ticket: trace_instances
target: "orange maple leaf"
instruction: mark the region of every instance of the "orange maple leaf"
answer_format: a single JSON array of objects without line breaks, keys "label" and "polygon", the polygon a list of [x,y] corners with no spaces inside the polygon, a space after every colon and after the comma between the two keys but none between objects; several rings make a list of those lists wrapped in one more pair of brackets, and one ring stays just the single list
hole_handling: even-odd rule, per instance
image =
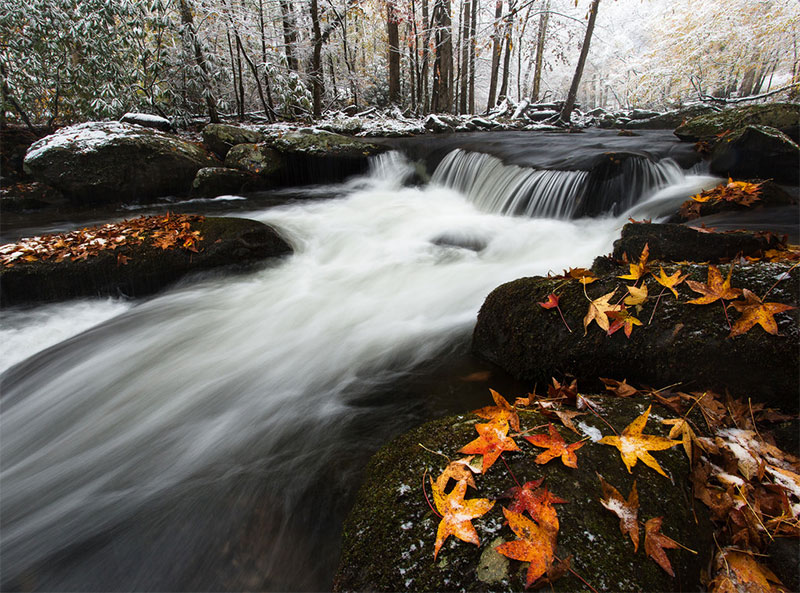
[{"label": "orange maple leaf", "polygon": [[437,531],[434,554],[434,560],[448,536],[453,535],[459,539],[476,545],[480,545],[479,537],[471,521],[487,513],[493,507],[494,502],[487,499],[464,499],[467,486],[466,481],[459,481],[449,494],[444,494],[431,478],[431,484],[437,509],[442,516]]},{"label": "orange maple leaf", "polygon": [[667,476],[658,463],[649,453],[650,450],[665,450],[681,443],[680,441],[674,441],[660,436],[641,434],[644,428],[652,406],[649,406],[646,411],[627,426],[620,436],[605,436],[598,443],[617,447],[629,473],[632,473],[632,469],[640,458],[647,465],[665,477]]},{"label": "orange maple leaf", "polygon": [[546,309],[551,309],[557,307],[559,303],[559,295],[552,293],[547,296],[547,301],[537,303],[542,307]]},{"label": "orange maple leaf", "polygon": [[473,456],[462,458],[462,459],[451,461],[438,477],[436,481],[436,484],[440,491],[444,491],[450,479],[457,481],[455,482],[464,481],[470,486],[475,489],[477,488],[472,472],[471,466],[469,464]]},{"label": "orange maple leaf", "polygon": [[623,309],[621,305],[610,304],[609,301],[616,291],[615,290],[591,301],[589,306],[589,310],[584,318],[583,323],[585,330],[585,336],[588,332],[588,325],[594,320],[603,330],[608,331],[610,323],[606,313]]},{"label": "orange maple leaf", "polygon": [[638,493],[635,479],[627,501],[616,488],[607,482],[600,475],[600,480],[604,498],[600,500],[601,505],[618,516],[620,523],[620,530],[623,535],[628,534],[634,545],[634,552],[638,551],[639,539],[639,531],[638,516],[639,504]]},{"label": "orange maple leaf", "polygon": [[630,338],[632,331],[634,325],[642,326],[642,322],[637,318],[632,315],[625,309],[618,311],[612,311],[608,313],[608,316],[612,321],[607,331],[608,336],[612,335],[620,329],[624,328],[624,332],[627,338]]},{"label": "orange maple leaf", "polygon": [[597,278],[590,270],[583,268],[571,268],[563,275],[567,278],[577,279],[580,283],[586,285],[591,283],[597,280]]},{"label": "orange maple leaf", "polygon": [[519,451],[519,448],[513,440],[507,436],[509,425],[506,421],[481,424],[481,423],[475,425],[476,430],[480,436],[460,449],[459,452],[469,454],[483,454],[482,469],[482,474],[486,472],[502,453],[504,451]]},{"label": "orange maple leaf", "polygon": [[670,538],[660,533],[662,522],[662,517],[656,517],[648,520],[645,524],[645,538],[644,545],[646,553],[671,576],[675,576],[673,569],[664,549],[665,548],[679,548],[678,544]]},{"label": "orange maple leaf", "polygon": [[523,514],[526,510],[532,518],[543,527],[554,532],[559,530],[559,524],[554,504],[561,504],[569,502],[548,492],[546,487],[540,489],[543,479],[526,482],[522,487],[514,487],[509,490],[512,499],[509,510]]},{"label": "orange maple leaf", "polygon": [[531,586],[534,582],[547,572],[552,564],[555,553],[555,533],[543,528],[521,514],[504,508],[503,512],[512,530],[519,539],[499,545],[495,548],[497,552],[513,559],[525,562],[530,562],[526,578],[526,588]]},{"label": "orange maple leaf", "polygon": [[678,298],[678,294],[674,287],[682,283],[686,279],[688,275],[681,275],[681,268],[668,277],[661,266],[660,268],[660,276],[656,276],[655,274],[651,274],[657,282],[672,292],[676,298]]},{"label": "orange maple leaf", "polygon": [[746,553],[732,550],[722,552],[717,558],[715,563],[720,569],[712,583],[712,591],[762,591],[766,593],[781,592],[786,591],[778,578],[770,569],[756,561],[752,556]]},{"label": "orange maple leaf", "polygon": [[784,304],[771,302],[767,303],[763,303],[761,299],[747,289],[743,289],[743,295],[746,301],[735,301],[730,304],[743,315],[733,325],[730,333],[728,337],[734,337],[745,333],[751,329],[756,324],[760,325],[764,330],[773,335],[778,335],[778,328],[773,316],[778,313],[788,311],[796,308],[796,307]]},{"label": "orange maple leaf", "polygon": [[618,276],[621,279],[634,280],[634,281],[638,280],[649,271],[648,261],[649,255],[649,244],[646,243],[639,257],[638,262],[629,264],[629,274]]},{"label": "orange maple leaf", "polygon": [[721,299],[726,300],[731,300],[741,295],[741,289],[731,287],[731,277],[733,266],[730,267],[727,278],[724,281],[720,272],[717,267],[709,264],[707,283],[688,280],[686,282],[690,289],[704,296],[687,301],[688,303],[700,305],[709,304]]},{"label": "orange maple leaf", "polygon": [[547,449],[538,455],[534,461],[538,464],[545,464],[555,458],[560,456],[564,465],[573,468],[577,468],[577,458],[575,451],[584,445],[584,441],[579,441],[568,445],[550,422],[549,427],[549,435],[538,434],[522,437],[535,446]]},{"label": "orange maple leaf", "polygon": [[482,418],[492,421],[507,421],[514,430],[519,432],[520,428],[518,415],[515,407],[510,404],[505,398],[493,389],[489,389],[496,406],[488,406],[471,412]]}]

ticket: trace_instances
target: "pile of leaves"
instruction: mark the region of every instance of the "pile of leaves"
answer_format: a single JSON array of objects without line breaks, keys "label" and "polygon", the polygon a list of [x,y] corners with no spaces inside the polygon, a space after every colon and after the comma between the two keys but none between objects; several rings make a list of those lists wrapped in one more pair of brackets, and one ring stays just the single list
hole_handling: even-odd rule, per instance
[{"label": "pile of leaves", "polygon": [[[629,473],[639,460],[663,476],[667,476],[651,453],[681,445],[689,459],[694,496],[708,506],[715,525],[716,550],[711,573],[703,578],[710,591],[715,593],[787,591],[773,572],[760,561],[770,541],[778,537],[800,537],[800,459],[780,450],[764,427],[771,423],[793,419],[763,406],[709,392],[686,393],[667,389],[638,389],[622,381],[603,379],[609,393],[619,397],[645,396],[664,405],[677,415],[661,422],[670,427],[669,438],[644,433],[651,407],[619,433],[604,436],[598,443],[617,448]],[[471,523],[490,511],[497,502],[486,498],[465,499],[468,487],[477,489],[475,474],[485,474],[505,452],[522,452],[522,442],[537,447],[535,462],[543,465],[555,459],[578,471],[578,454],[586,439],[568,443],[553,426],[554,421],[579,434],[571,419],[590,412],[608,424],[600,415],[600,407],[578,391],[576,382],[562,384],[554,379],[546,397],[533,393],[511,404],[498,393],[490,389],[495,405],[473,411],[488,422],[474,425],[479,436],[458,451],[469,456],[450,461],[436,479],[429,478],[433,504],[424,490],[426,501],[440,518],[433,549],[435,559],[449,536],[480,546],[479,536]],[[502,512],[516,539],[496,546],[495,551],[517,561],[527,562],[526,588],[552,582],[570,571],[594,592],[592,585],[570,567],[570,559],[557,557],[558,513],[555,505],[569,502],[542,485],[543,479],[521,483],[505,465],[517,485],[498,498],[510,499]],[[635,481],[626,497],[598,474],[601,493],[597,504],[618,516],[621,536],[630,539],[635,554],[643,530],[645,554],[671,576],[675,575],[666,550],[684,547],[661,532],[665,517],[639,518],[639,499]],[[519,412],[526,409],[542,413],[552,422],[525,430],[520,425]]]},{"label": "pile of leaves", "polygon": [[723,202],[737,205],[748,208],[761,199],[760,196],[762,183],[753,183],[741,181],[735,181],[730,177],[728,182],[720,184],[710,190],[706,190],[694,196],[682,204],[679,210],[679,215],[686,220],[692,220],[702,215],[701,209],[704,204],[714,205]]},{"label": "pile of leaves", "polygon": [[[566,282],[576,280],[583,285],[584,294],[589,302],[589,308],[583,319],[584,336],[593,322],[610,336],[621,329],[629,339],[635,327],[644,325],[638,317],[644,304],[654,296],[649,295],[648,279],[654,280],[661,288],[647,324],[652,322],[660,300],[668,290],[678,299],[677,287],[684,282],[698,297],[684,301],[692,305],[709,305],[720,301],[730,330],[729,337],[741,336],[757,324],[773,336],[779,332],[773,315],[797,308],[792,305],[774,302],[766,302],[766,297],[781,279],[789,279],[788,270],[761,298],[746,288],[739,288],[731,286],[732,263],[725,280],[716,265],[707,265],[707,283],[689,280],[679,267],[669,276],[660,265],[658,274],[651,270],[649,259],[649,247],[646,243],[637,260],[629,264],[629,273],[617,277],[634,283],[625,287],[626,292],[613,301],[618,289],[595,298],[588,297],[586,287],[598,279],[588,270],[578,268],[565,271],[561,277]],[[556,309],[568,331],[572,332],[564,317],[559,304],[557,289],[538,305],[546,309]],[[772,261],[790,260],[797,259],[797,251],[788,247],[782,250],[772,250],[764,255]],[[732,308],[742,314],[732,324],[727,309]],[[800,264],[799,260],[789,271]]]},{"label": "pile of leaves", "polygon": [[46,261],[61,262],[65,260],[80,261],[107,251],[119,250],[117,258],[119,264],[125,264],[130,257],[129,251],[121,248],[143,245],[149,245],[163,250],[180,249],[197,253],[199,243],[202,239],[200,231],[192,230],[194,225],[204,220],[202,216],[192,215],[179,215],[168,213],[163,216],[145,216],[120,222],[80,229],[66,233],[46,235],[23,239],[16,243],[11,243],[0,246],[0,266],[9,268],[20,262],[31,262]]}]

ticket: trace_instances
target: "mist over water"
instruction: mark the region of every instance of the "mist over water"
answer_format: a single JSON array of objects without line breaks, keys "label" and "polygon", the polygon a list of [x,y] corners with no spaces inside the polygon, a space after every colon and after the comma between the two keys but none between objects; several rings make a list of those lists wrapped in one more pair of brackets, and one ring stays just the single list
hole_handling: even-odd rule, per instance
[{"label": "mist over water", "polygon": [[[390,436],[424,420],[431,412],[419,395],[393,389],[418,366],[467,341],[485,295],[504,281],[589,264],[596,255],[607,253],[627,217],[572,220],[505,216],[487,211],[457,191],[436,183],[420,188],[401,187],[408,168],[396,155],[384,158],[368,178],[351,184],[345,197],[248,213],[248,217],[273,225],[294,246],[295,254],[246,276],[213,276],[137,304],[98,301],[86,315],[79,303],[4,313],[4,333],[21,343],[38,343],[40,334],[76,335],[19,363],[2,376],[0,407],[0,504],[2,582],[32,582],[34,588],[54,590],[329,589],[338,549],[338,529],[367,456]],[[19,346],[20,356],[34,353],[36,346]],[[697,180],[678,191],[684,200]],[[3,362],[16,362],[7,349]],[[640,204],[638,218],[648,213]]]}]

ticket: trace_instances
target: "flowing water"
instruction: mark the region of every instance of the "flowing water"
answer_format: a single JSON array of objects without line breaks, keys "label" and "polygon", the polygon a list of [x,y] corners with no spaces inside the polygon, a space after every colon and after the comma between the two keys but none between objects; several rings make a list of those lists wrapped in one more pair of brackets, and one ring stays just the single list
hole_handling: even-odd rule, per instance
[{"label": "flowing water", "polygon": [[[342,197],[250,212],[248,216],[273,225],[294,246],[295,254],[246,276],[211,276],[143,302],[91,301],[3,312],[3,362],[18,363],[3,374],[0,423],[1,565],[5,586],[46,590],[322,590],[330,588],[338,552],[338,532],[368,456],[388,438],[436,414],[473,405],[453,376],[439,377],[452,395],[447,402],[433,397],[412,378],[430,371],[432,361],[464,352],[483,298],[499,284],[520,277],[591,264],[593,257],[608,252],[627,216],[569,220],[569,207],[558,204],[571,184],[543,174],[520,184],[520,171],[481,173],[479,165],[459,175],[441,165],[433,183],[423,187],[402,187],[408,164],[394,153],[377,161],[370,176],[340,188]],[[711,178],[682,176],[674,183],[652,183],[633,210],[640,219],[668,211]],[[514,185],[562,195],[523,209],[529,216],[506,216],[516,211]],[[513,180],[475,190],[464,174]]]}]

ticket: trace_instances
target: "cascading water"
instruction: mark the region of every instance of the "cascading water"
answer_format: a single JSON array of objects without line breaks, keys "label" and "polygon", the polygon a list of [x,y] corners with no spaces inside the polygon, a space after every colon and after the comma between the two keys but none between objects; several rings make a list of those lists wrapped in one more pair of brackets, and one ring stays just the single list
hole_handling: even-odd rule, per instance
[{"label": "cascading water", "polygon": [[[21,362],[3,374],[0,404],[0,507],[2,584],[44,590],[328,590],[337,554],[338,530],[368,455],[387,438],[443,410],[398,386],[416,367],[467,340],[482,300],[495,286],[516,278],[589,263],[598,254],[607,252],[625,219],[569,220],[500,216],[477,207],[460,192],[435,183],[423,188],[400,187],[409,167],[393,155],[380,162],[369,179],[353,184],[345,197],[255,212],[248,215],[277,227],[295,248],[295,255],[245,277],[214,277],[167,292]],[[38,331],[66,313],[62,307],[43,308],[35,321],[27,310],[4,310],[4,325],[21,335]],[[444,163],[435,176],[473,196],[477,194]],[[482,245],[476,250],[438,242],[443,235]],[[564,209],[554,203],[540,208],[564,217]],[[544,189],[554,178],[530,183]],[[488,183],[476,172],[474,184]],[[508,182],[525,191],[526,182]]]}]

